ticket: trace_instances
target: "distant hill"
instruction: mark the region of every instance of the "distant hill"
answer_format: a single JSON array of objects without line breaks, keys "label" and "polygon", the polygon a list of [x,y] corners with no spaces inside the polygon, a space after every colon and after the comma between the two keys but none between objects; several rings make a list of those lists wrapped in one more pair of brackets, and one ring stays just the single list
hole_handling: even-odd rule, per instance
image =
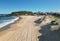
[{"label": "distant hill", "polygon": [[9,15],[19,16],[17,15],[33,15],[33,12],[31,11],[15,11],[17,12],[13,12]]}]

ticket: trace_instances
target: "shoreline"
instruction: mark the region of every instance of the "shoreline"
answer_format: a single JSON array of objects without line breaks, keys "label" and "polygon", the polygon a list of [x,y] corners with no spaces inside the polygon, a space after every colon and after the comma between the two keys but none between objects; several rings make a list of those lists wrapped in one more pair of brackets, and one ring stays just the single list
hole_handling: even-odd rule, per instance
[{"label": "shoreline", "polygon": [[14,19],[9,22],[6,23],[1,26],[0,25],[0,29],[4,28],[8,28],[7,27],[9,28],[10,24],[11,25],[15,23],[21,19],[20,15],[19,17],[18,17]]}]

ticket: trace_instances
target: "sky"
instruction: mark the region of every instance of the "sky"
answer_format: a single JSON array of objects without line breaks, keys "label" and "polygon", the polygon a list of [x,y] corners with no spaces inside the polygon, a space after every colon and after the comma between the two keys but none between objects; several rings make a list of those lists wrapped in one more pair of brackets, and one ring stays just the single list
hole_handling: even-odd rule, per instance
[{"label": "sky", "polygon": [[25,11],[23,10],[29,11],[38,12],[36,11],[47,12],[60,12],[60,0],[0,0],[0,14],[10,14],[11,12],[18,11],[22,11],[20,10]]}]

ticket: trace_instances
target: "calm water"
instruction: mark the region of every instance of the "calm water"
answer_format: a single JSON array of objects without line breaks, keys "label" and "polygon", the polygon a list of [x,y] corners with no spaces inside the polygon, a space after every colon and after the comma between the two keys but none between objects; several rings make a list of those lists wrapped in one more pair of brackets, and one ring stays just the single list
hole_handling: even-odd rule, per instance
[{"label": "calm water", "polygon": [[15,18],[17,18],[12,16],[7,17],[3,16],[5,17],[0,17],[0,23],[2,23],[10,21]]},{"label": "calm water", "polygon": [[13,16],[7,16],[9,17],[3,16],[5,17],[0,17],[0,28],[5,26],[9,24],[14,22],[15,21],[19,19],[19,17]]}]

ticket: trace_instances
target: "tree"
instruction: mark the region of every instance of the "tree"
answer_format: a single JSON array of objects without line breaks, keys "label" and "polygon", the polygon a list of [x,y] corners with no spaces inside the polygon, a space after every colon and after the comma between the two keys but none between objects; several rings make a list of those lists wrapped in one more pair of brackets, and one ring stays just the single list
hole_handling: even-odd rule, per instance
[{"label": "tree", "polygon": [[25,14],[29,15],[33,15],[33,12],[29,11],[16,11],[18,12],[13,12],[10,14],[15,16],[20,15],[27,15]]}]

